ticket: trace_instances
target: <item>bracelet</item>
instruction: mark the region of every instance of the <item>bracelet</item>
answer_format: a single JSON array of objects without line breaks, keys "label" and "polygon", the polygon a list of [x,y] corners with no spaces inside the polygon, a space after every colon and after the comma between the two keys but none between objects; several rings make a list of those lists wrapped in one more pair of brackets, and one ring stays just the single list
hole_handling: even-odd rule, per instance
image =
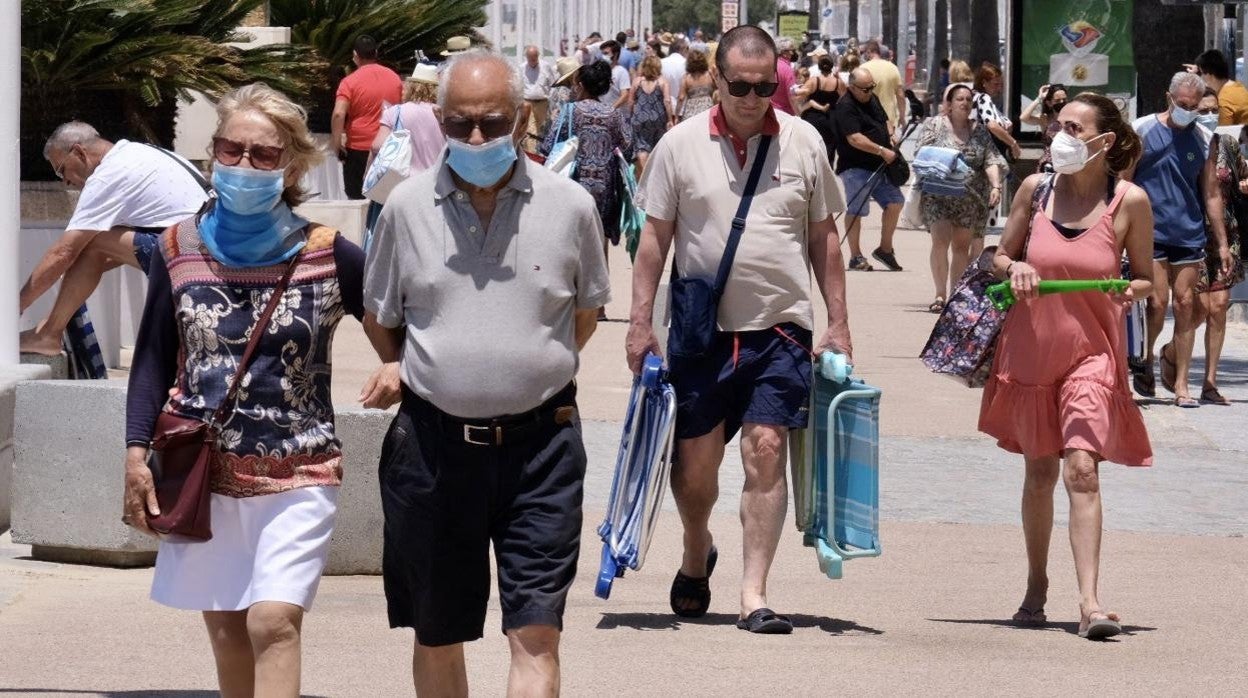
[{"label": "bracelet", "polygon": [[1005,275],[1008,279],[1011,275],[1012,266],[1017,262],[1012,260],[1005,270]]}]

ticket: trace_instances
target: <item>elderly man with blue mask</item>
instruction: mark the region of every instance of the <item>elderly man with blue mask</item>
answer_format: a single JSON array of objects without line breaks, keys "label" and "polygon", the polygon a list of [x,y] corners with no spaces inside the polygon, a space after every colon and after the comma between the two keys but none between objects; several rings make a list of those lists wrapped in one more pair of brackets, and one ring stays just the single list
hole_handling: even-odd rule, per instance
[{"label": "elderly man with blue mask", "polygon": [[[1147,191],[1154,213],[1154,293],[1149,301],[1146,358],[1131,363],[1134,389],[1143,396],[1155,396],[1155,379],[1153,368],[1154,345],[1163,328],[1168,306],[1173,307],[1174,339],[1160,350],[1162,386],[1174,393],[1174,404],[1181,407],[1197,407],[1201,404],[1189,395],[1188,378],[1196,327],[1195,289],[1206,253],[1206,211],[1222,211],[1225,205],[1216,177],[1216,153],[1209,147],[1213,132],[1200,122],[1199,105],[1207,87],[1199,75],[1183,71],[1173,75],[1167,95],[1168,110],[1138,118],[1132,126],[1143,141],[1144,152],[1133,173],[1123,174]],[[1224,270],[1233,264],[1222,215],[1209,216],[1209,230],[1213,233]]]},{"label": "elderly man with blue mask", "polygon": [[602,229],[592,197],[578,184],[517,155],[529,117],[517,68],[499,54],[475,51],[452,58],[440,84],[439,110],[448,148],[440,164],[396,186],[381,214],[366,265],[365,330],[384,363],[362,394],[364,405],[382,408],[402,403],[383,445],[379,474],[385,523],[384,578],[390,626],[415,628],[414,681],[418,695],[468,695],[463,644],[482,637],[491,578],[489,550],[493,545],[504,631],[512,654],[509,695],[557,695],[559,686],[559,643],[566,597],[575,574],[582,520],[582,485],[587,462],[577,417],[574,381],[581,351],[595,328],[598,311],[610,298]]}]

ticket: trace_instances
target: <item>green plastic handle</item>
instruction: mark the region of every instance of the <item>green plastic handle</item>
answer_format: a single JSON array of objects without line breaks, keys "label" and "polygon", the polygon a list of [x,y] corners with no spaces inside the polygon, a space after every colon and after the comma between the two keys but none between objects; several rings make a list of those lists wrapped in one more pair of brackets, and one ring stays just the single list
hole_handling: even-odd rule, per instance
[{"label": "green plastic handle", "polygon": [[[1123,279],[1104,279],[1102,280],[1047,280],[1039,282],[1038,291],[1040,295],[1047,295],[1057,293],[1089,291],[1116,292],[1123,292],[1129,287],[1130,281]],[[1008,281],[1003,281],[988,287],[985,292],[995,308],[999,310],[1005,310],[1012,306],[1017,300]]]}]

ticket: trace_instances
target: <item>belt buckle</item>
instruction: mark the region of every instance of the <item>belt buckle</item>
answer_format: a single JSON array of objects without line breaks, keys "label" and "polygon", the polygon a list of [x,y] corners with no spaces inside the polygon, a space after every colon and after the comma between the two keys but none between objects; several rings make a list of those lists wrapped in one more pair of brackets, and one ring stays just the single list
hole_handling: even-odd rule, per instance
[{"label": "belt buckle", "polygon": [[[463,424],[463,438],[465,442],[473,445],[492,446],[501,445],[502,439],[502,430],[500,426],[479,425]],[[494,437],[493,441],[483,440],[476,440],[473,435],[475,430],[493,431]]]}]

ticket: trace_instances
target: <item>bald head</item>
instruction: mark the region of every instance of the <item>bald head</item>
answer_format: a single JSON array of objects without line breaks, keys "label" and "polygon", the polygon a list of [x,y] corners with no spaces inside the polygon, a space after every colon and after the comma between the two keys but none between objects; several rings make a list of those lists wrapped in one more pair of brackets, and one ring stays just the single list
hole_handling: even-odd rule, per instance
[{"label": "bald head", "polygon": [[438,93],[438,104],[444,113],[464,108],[464,103],[489,102],[505,113],[510,113],[523,105],[523,84],[519,74],[509,61],[499,54],[479,49],[459,54],[451,58],[441,76]]},{"label": "bald head", "polygon": [[875,85],[875,81],[871,72],[865,68],[860,67],[851,71],[850,78],[851,92],[857,101],[865,103],[871,99]]},{"label": "bald head", "polygon": [[525,48],[525,56],[527,61],[530,66],[537,66],[540,56],[540,52],[537,46],[533,45],[530,45]]}]

